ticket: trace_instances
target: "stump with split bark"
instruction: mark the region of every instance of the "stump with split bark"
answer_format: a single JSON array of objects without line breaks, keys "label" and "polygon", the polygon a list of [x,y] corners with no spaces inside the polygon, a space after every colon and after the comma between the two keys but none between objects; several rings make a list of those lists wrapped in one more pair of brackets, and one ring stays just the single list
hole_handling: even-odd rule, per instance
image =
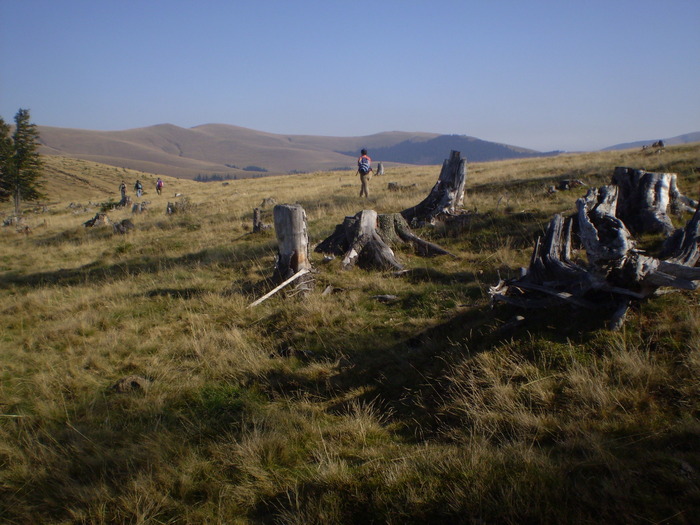
[{"label": "stump with split bark", "polygon": [[691,211],[697,206],[697,202],[681,194],[677,186],[677,175],[673,173],[655,173],[642,170],[623,167],[617,167],[613,173],[612,183],[620,188],[620,197],[617,206],[616,214],[633,233],[655,233],[659,232],[670,234],[674,229],[669,213],[684,211]]},{"label": "stump with split bark", "polygon": [[449,158],[444,161],[438,180],[427,197],[420,203],[401,212],[406,221],[413,226],[420,226],[426,224],[432,224],[439,218],[445,218],[455,215],[459,207],[463,206],[467,169],[467,158],[462,158],[460,152],[452,150]]},{"label": "stump with split bark", "polygon": [[[577,201],[577,213],[567,218],[557,215],[551,221],[544,238],[536,242],[529,267],[520,278],[500,282],[490,289],[492,300],[505,302],[524,308],[549,308],[565,302],[578,308],[608,312],[610,329],[619,329],[632,302],[654,295],[663,287],[690,290],[697,289],[700,278],[700,268],[694,267],[700,258],[700,206],[684,228],[679,228],[665,242],[660,259],[645,255],[637,250],[628,224],[633,224],[637,231],[667,231],[672,227],[666,211],[670,196],[684,203],[694,202],[681,196],[676,187],[674,174],[650,174],[618,167],[613,178],[615,185],[593,188]],[[572,259],[573,245],[582,247],[587,258]]]},{"label": "stump with split bark", "polygon": [[309,242],[305,210],[299,205],[275,205],[273,210],[274,224],[278,245],[278,251],[273,280],[278,283],[283,282],[301,272],[306,272],[297,279],[296,288],[301,291],[311,290],[313,281],[309,273],[312,267],[309,255]]},{"label": "stump with split bark", "polygon": [[392,247],[403,243],[411,243],[415,248],[417,253],[424,256],[443,255],[453,255],[439,246],[419,238],[414,234],[401,214],[383,214],[379,215],[373,210],[364,210],[353,216],[346,217],[342,224],[337,225],[334,233],[323,241],[315,248],[316,252],[336,255],[343,257],[341,265],[345,269],[350,269],[356,265],[365,269],[394,269],[399,270],[404,267],[397,259]]}]

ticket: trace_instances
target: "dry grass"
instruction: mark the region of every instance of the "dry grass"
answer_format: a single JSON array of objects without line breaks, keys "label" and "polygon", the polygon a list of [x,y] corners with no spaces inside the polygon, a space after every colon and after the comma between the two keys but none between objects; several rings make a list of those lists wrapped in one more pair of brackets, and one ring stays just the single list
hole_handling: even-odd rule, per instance
[{"label": "dry grass", "polygon": [[[277,295],[253,309],[246,306],[269,289],[276,247],[273,231],[251,234],[252,210],[267,198],[304,205],[313,242],[323,240],[344,217],[369,207],[381,212],[397,212],[422,200],[435,182],[439,166],[397,168],[372,181],[370,202],[358,199],[359,182],[347,173],[325,173],[203,184],[167,178],[164,196],[154,195],[151,176],[73,160],[52,159],[67,175],[47,179],[48,207],[24,214],[33,233],[25,236],[6,226],[0,235],[0,521],[11,523],[633,523],[691,523],[700,508],[700,312],[694,292],[672,294],[641,303],[619,335],[601,331],[600,320],[567,310],[528,315],[526,326],[516,333],[498,330],[518,311],[489,308],[485,288],[528,262],[533,240],[555,212],[570,212],[583,190],[546,195],[546,188],[562,178],[579,178],[593,186],[607,181],[616,165],[678,172],[680,189],[692,196],[697,186],[698,145],[671,148],[654,157],[628,151],[470,165],[466,208],[478,210],[471,224],[459,233],[426,229],[417,233],[446,247],[460,257],[424,259],[403,248],[397,254],[412,272],[401,278],[379,272],[340,271],[339,264],[312,253],[317,287],[309,297]],[[121,178],[131,185],[137,176],[145,181],[150,212],[132,216],[128,210],[109,212],[111,220],[132,219],[137,229],[123,237],[108,228],[87,229],[82,226],[109,198],[116,199]],[[148,379],[148,388],[122,394],[111,387],[130,374]],[[165,216],[165,206],[177,191],[193,204],[189,213]],[[385,189],[389,180],[417,187],[398,194]],[[384,305],[371,297],[380,294],[397,295],[398,301]],[[263,221],[271,223],[271,207],[265,207]],[[329,284],[337,293],[320,295]]]}]

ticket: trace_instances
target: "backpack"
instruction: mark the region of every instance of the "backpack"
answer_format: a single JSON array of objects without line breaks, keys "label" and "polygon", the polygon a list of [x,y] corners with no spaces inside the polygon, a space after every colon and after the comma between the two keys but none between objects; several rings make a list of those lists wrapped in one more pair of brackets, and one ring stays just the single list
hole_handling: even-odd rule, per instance
[{"label": "backpack", "polygon": [[370,164],[370,160],[366,156],[362,156],[364,157],[361,157],[358,163],[358,170],[361,175],[365,175],[370,172],[371,169]]}]

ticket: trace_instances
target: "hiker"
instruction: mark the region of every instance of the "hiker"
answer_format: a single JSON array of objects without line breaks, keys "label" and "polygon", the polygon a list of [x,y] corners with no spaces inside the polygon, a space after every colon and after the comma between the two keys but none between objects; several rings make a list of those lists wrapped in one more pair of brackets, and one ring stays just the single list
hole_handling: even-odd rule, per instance
[{"label": "hiker", "polygon": [[136,193],[137,197],[141,197],[143,189],[142,183],[137,179],[136,183],[135,184],[134,189]]},{"label": "hiker", "polygon": [[123,200],[126,198],[126,185],[124,181],[122,181],[119,187],[122,201]]},{"label": "hiker", "polygon": [[164,184],[162,180],[159,178],[158,177],[156,184],[156,190],[158,195],[161,195],[162,189]]},{"label": "hiker", "polygon": [[361,155],[358,159],[358,168],[357,173],[360,175],[361,183],[360,197],[368,197],[368,183],[372,176],[373,170],[371,167],[371,158],[367,154],[367,149],[361,149]]}]

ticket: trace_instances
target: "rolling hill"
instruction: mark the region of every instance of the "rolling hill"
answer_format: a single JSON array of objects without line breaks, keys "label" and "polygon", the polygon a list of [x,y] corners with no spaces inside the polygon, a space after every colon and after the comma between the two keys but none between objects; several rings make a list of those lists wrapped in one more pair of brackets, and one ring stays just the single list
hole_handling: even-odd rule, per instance
[{"label": "rolling hill", "polygon": [[451,148],[460,151],[472,161],[502,160],[544,155],[533,150],[486,141],[463,135],[441,135],[432,133],[388,132],[358,137],[327,137],[300,135],[279,135],[226,124],[208,124],[184,129],[168,123],[154,126],[118,131],[101,131],[39,126],[41,153],[93,161],[117,167],[182,178],[219,175],[229,178],[247,178],[259,176],[353,168],[360,148],[366,147],[375,161],[402,164],[441,164]]},{"label": "rolling hill", "polygon": [[[667,145],[676,145],[696,142],[700,142],[700,132],[693,132],[669,138],[660,139]],[[617,144],[604,149],[603,151],[624,150],[622,149],[640,148],[645,145],[652,145],[657,139],[651,139],[647,140],[644,140],[632,142]]]}]

